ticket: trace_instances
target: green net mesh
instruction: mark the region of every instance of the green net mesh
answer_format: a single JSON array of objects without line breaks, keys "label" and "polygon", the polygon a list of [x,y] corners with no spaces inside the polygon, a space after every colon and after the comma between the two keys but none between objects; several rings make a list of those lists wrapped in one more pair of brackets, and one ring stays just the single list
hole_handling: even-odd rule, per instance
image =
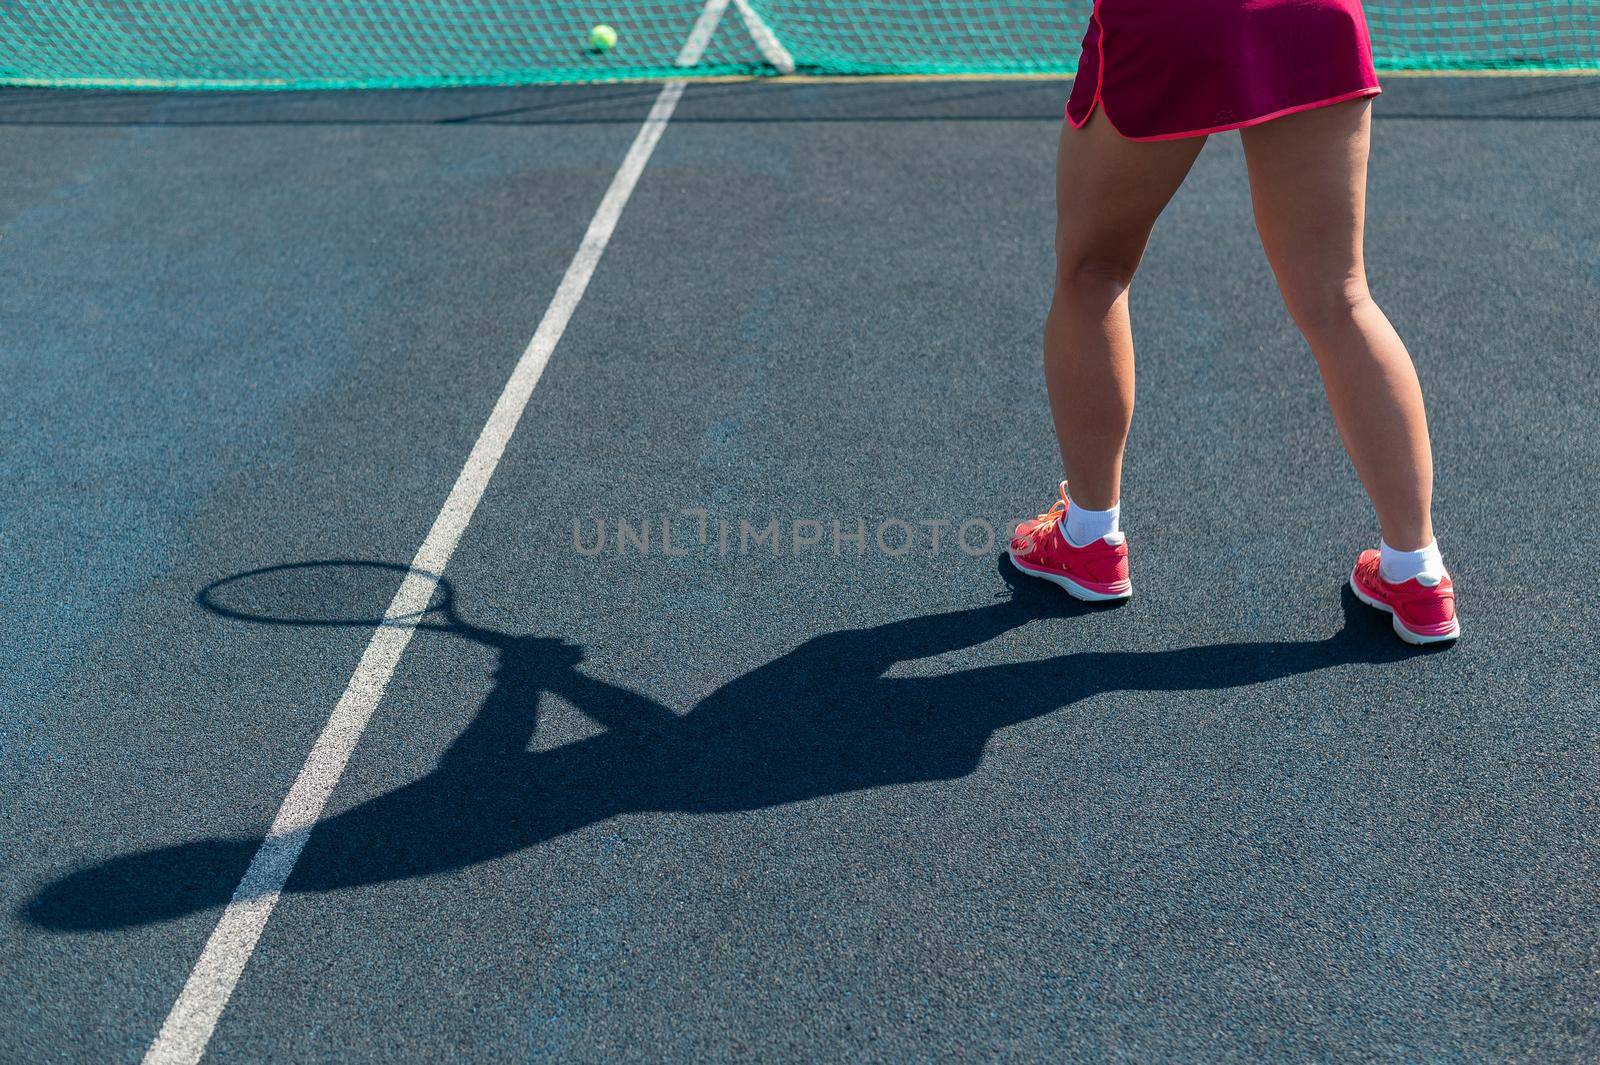
[{"label": "green net mesh", "polygon": [[[127,88],[298,88],[430,86],[604,81],[672,76],[765,75],[790,69],[813,74],[1070,74],[1092,0],[731,0],[695,66],[676,65],[686,39],[708,8],[726,0],[394,0],[0,0],[0,83]],[[1415,1],[1366,4],[1379,64],[1382,69],[1600,69],[1600,0],[1546,4],[1517,0],[1439,3]],[[587,49],[589,29],[602,22],[617,28],[619,42],[607,52]]]}]

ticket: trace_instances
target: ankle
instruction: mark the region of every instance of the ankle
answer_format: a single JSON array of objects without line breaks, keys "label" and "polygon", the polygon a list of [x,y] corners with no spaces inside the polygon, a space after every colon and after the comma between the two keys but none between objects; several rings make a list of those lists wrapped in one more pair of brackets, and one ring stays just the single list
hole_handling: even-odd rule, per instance
[{"label": "ankle", "polygon": [[1114,502],[1106,509],[1085,509],[1074,499],[1069,491],[1064,533],[1069,543],[1079,548],[1120,531],[1120,502]]},{"label": "ankle", "polygon": [[1380,574],[1383,580],[1393,584],[1399,584],[1416,578],[1426,584],[1435,584],[1446,575],[1441,554],[1436,541],[1431,540],[1419,549],[1408,551],[1397,550],[1384,541],[1380,541]]}]

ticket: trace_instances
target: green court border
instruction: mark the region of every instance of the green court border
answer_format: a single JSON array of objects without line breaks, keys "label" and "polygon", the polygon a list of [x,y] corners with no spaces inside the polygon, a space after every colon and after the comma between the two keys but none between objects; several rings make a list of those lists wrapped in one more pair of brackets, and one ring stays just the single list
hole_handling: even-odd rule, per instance
[{"label": "green court border", "polygon": [[[259,79],[0,78],[0,88],[158,92],[171,91],[368,91],[377,89],[526,88],[549,85],[662,84],[673,81],[697,83],[860,84],[1007,81],[1067,81],[1076,76],[1070,71],[1055,72],[823,74],[734,73],[730,74],[652,73],[578,78],[567,80],[506,80],[502,78],[400,79],[389,82],[332,82]],[[1600,77],[1600,59],[1594,66],[1512,69],[1379,69],[1383,77],[1416,78],[1487,78]]]}]

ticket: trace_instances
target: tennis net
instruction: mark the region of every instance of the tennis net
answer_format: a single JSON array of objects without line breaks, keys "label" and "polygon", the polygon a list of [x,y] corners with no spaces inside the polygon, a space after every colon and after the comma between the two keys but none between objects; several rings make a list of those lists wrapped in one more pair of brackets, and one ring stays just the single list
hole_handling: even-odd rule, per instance
[{"label": "tennis net", "polygon": [[[13,0],[0,4],[0,83],[71,87],[279,89],[415,87],[612,81],[680,76],[801,74],[1064,75],[1072,73],[1092,0],[596,0],[578,3],[549,0]],[[1412,2],[1367,3],[1378,66],[1387,70],[1600,70],[1600,0],[1573,2]],[[608,50],[589,49],[589,31],[599,23],[615,27],[619,41]],[[692,66],[678,65],[696,25],[712,29]]]}]

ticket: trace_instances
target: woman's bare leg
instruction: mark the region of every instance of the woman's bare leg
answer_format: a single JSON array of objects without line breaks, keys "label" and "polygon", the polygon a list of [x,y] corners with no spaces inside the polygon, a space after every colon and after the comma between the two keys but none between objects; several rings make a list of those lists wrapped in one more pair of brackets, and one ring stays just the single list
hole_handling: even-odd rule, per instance
[{"label": "woman's bare leg", "polygon": [[1045,374],[1053,420],[1073,500],[1089,510],[1106,510],[1119,503],[1121,466],[1134,403],[1134,361],[1127,292],[1156,218],[1180,185],[1203,146],[1205,137],[1146,143],[1124,140],[1099,112],[1080,130],[1064,122],[1058,156],[1057,189],[1056,284],[1043,338]]},{"label": "woman's bare leg", "polygon": [[1311,110],[1242,131],[1258,231],[1289,311],[1309,343],[1320,369],[1331,410],[1355,469],[1376,509],[1384,539],[1394,550],[1413,551],[1431,544],[1432,461],[1422,393],[1407,349],[1369,293],[1363,259],[1365,195],[1370,136],[1370,101],[1364,100]]}]

